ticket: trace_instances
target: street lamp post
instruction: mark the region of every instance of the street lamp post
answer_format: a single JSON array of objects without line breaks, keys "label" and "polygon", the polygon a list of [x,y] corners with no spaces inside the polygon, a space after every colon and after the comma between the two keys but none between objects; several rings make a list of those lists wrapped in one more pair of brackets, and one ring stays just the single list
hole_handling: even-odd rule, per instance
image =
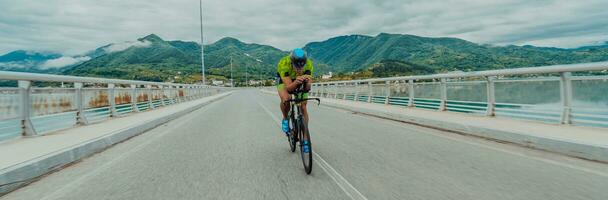
[{"label": "street lamp post", "polygon": [[203,31],[203,23],[202,6],[202,0],[200,0],[200,20],[201,44],[200,43],[201,51],[201,56],[202,74],[202,84],[204,85],[206,84],[205,75],[205,71],[204,56]]}]

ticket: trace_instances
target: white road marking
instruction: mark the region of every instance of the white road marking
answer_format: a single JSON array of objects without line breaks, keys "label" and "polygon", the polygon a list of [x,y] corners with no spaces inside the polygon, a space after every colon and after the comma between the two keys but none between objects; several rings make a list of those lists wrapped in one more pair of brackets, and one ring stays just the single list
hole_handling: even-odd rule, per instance
[{"label": "white road marking", "polygon": [[[340,188],[352,199],[363,200],[367,200],[367,198],[363,195],[330,165],[323,159],[320,155],[313,151],[313,154],[317,164],[325,173],[329,175]],[[259,100],[255,100],[263,109],[277,124],[280,129],[281,125],[281,121],[270,111],[265,106],[261,104]]]},{"label": "white road marking", "polygon": [[[523,153],[512,151],[498,147],[495,147],[481,143],[482,142],[469,141],[465,139],[439,133],[435,133],[427,131],[422,131],[419,129],[428,129],[433,130],[439,132],[445,132],[443,131],[434,129],[426,127],[423,127],[411,124],[406,124],[399,122],[392,121],[371,116],[353,115],[359,117],[360,117],[395,126],[412,130],[416,129],[421,132],[443,138],[458,142],[461,142],[475,146],[492,150],[513,155],[526,158],[535,160],[549,164],[555,165],[585,172],[593,174],[604,177],[608,177],[608,173],[587,168],[557,161],[545,158],[534,156],[528,155]],[[330,107],[325,106],[325,108],[337,111],[345,111],[347,114],[349,110],[340,108]],[[531,148],[522,147],[518,148],[524,148],[531,151],[539,151]],[[468,139],[471,136],[462,136]],[[513,146],[517,148],[519,146]],[[575,159],[573,158],[567,158],[570,159]]]},{"label": "white road marking", "polygon": [[[499,147],[495,147],[478,142],[474,141],[469,141],[463,138],[457,138],[453,136],[440,133],[435,133],[420,129],[429,129],[438,132],[446,132],[431,128],[418,126],[413,124],[408,124],[400,122],[392,121],[385,119],[378,118],[373,116],[359,115],[353,115],[355,116],[387,124],[398,127],[421,132],[453,141],[460,142],[475,146],[505,153],[517,156],[531,159],[546,163],[568,168],[582,171],[605,177],[608,177],[608,173],[599,171],[583,167],[572,165],[567,163],[559,162],[554,160],[528,155],[523,153],[507,150]],[[514,146],[515,147],[524,148],[530,151],[537,151],[539,150],[524,147]],[[325,107],[326,109],[339,110],[346,110],[332,107]],[[472,136],[462,136],[468,139]],[[447,132],[448,134],[452,134],[457,135],[457,134]]]},{"label": "white road marking", "polygon": [[[483,144],[478,142],[468,141],[464,139],[455,138],[450,136],[441,135],[440,133],[429,133],[432,135],[454,141],[465,143],[471,145],[488,149],[517,156],[531,159],[559,166],[582,171],[605,177],[608,177],[608,173],[598,171],[582,167],[560,162],[553,160],[543,158],[529,155],[500,148],[501,147],[495,147],[488,145]],[[394,124],[399,122],[393,122],[387,121],[380,119],[376,119],[381,122],[402,128],[410,128],[412,127],[404,127],[406,124]],[[534,149],[525,149],[530,150],[534,151]],[[520,148],[525,148],[524,146]],[[468,136],[463,136],[466,137]]]},{"label": "white road marking", "polygon": [[[128,156],[142,149],[151,143],[173,131],[173,129],[169,129],[165,131],[157,134],[152,138],[143,143],[138,145],[135,147],[130,149],[124,153],[117,157],[105,163],[99,167],[70,182],[65,184],[60,188],[54,191],[48,195],[40,200],[51,200],[60,199],[66,191],[67,192],[72,191],[78,188],[83,182],[92,177],[98,175],[103,172],[109,168],[115,163],[123,160]],[[177,123],[171,126],[180,127],[196,117],[195,112],[190,113]],[[203,109],[207,108],[206,105]]]}]

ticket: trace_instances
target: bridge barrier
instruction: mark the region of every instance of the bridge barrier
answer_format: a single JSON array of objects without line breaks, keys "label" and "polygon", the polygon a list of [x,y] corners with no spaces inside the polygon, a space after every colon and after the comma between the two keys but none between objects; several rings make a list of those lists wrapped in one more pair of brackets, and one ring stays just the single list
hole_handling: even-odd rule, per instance
[{"label": "bridge barrier", "polygon": [[0,81],[11,82],[17,87],[0,87],[0,141],[14,138],[39,136],[60,130],[80,125],[85,125],[128,115],[132,113],[143,112],[165,106],[201,98],[230,90],[230,88],[206,86],[191,84],[182,84],[155,82],[84,77],[0,71]]},{"label": "bridge barrier", "polygon": [[381,78],[314,83],[311,93],[315,96],[405,107],[413,107],[433,110],[466,113],[475,115],[507,117],[539,121],[550,123],[572,124],[584,126],[591,126],[608,127],[608,81],[608,62],[589,63],[483,71],[447,73],[443,74]]}]

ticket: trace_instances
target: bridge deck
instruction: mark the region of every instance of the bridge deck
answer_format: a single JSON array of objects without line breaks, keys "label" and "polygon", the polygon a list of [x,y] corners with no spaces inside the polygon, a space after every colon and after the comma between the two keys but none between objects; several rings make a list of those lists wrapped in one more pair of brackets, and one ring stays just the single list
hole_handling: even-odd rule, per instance
[{"label": "bridge deck", "polygon": [[343,100],[327,98],[323,98],[324,104],[358,112],[439,128],[502,141],[509,142],[577,157],[604,162],[608,162],[608,129],[606,128],[556,124],[529,120],[498,117],[488,117],[484,115],[477,115],[452,112],[442,112],[434,110],[405,108],[397,106]]},{"label": "bridge deck", "polygon": [[288,145],[277,124],[280,114],[277,97],[250,90],[237,92],[226,98],[125,142],[3,197],[2,199],[362,199],[608,199],[608,169],[606,165],[535,150],[463,136],[427,128],[359,115],[333,108],[310,106],[313,147],[318,154],[312,175],[308,176],[303,172],[299,156],[288,151]]},{"label": "bridge deck", "polygon": [[0,196],[30,182],[38,177],[98,152],[115,144],[137,135],[201,107],[220,99],[229,93],[225,93],[190,101],[183,102],[143,112],[103,121],[96,123],[53,132],[49,134],[37,137],[14,139],[0,143],[0,179]]}]

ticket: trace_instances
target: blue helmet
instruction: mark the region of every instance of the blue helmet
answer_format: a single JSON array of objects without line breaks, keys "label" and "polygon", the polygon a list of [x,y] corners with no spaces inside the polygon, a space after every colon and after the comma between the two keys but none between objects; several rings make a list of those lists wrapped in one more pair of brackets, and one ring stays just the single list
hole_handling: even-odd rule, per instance
[{"label": "blue helmet", "polygon": [[305,66],[307,62],[307,56],[306,52],[302,49],[300,48],[296,48],[291,52],[290,56],[291,62],[293,67],[297,68],[301,68]]}]

